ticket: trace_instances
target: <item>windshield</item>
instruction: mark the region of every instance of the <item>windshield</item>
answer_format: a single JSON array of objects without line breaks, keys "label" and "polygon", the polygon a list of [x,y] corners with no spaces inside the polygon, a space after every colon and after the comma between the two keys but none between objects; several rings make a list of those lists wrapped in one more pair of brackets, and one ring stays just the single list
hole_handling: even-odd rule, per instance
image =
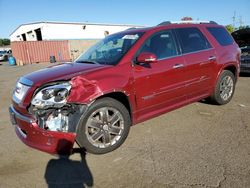
[{"label": "windshield", "polygon": [[120,60],[127,52],[133,45],[142,35],[144,33],[140,32],[135,32],[137,33],[120,33],[108,36],[99,42],[77,58],[75,62],[78,63],[94,63],[101,64],[116,65]]}]

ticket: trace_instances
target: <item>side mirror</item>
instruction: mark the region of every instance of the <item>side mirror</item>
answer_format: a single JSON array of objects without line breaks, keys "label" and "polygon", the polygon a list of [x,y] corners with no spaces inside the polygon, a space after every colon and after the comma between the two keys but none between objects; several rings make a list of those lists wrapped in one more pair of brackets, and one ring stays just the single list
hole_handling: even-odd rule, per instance
[{"label": "side mirror", "polygon": [[155,54],[148,52],[143,52],[139,54],[137,58],[137,62],[142,63],[155,63],[157,62],[157,58]]}]

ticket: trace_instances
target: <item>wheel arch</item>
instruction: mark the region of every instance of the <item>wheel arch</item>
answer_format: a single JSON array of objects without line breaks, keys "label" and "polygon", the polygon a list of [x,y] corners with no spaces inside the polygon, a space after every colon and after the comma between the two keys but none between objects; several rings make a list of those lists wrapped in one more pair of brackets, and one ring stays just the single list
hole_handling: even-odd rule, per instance
[{"label": "wheel arch", "polygon": [[238,76],[237,75],[237,69],[235,65],[229,65],[223,68],[225,69],[222,70],[227,70],[233,73],[235,77],[236,81]]},{"label": "wheel arch", "polygon": [[236,65],[232,63],[228,63],[228,64],[223,65],[225,66],[220,66],[220,68],[218,68],[218,72],[215,74],[215,78],[213,84],[213,86],[211,90],[211,96],[212,94],[212,93],[214,90],[220,76],[224,70],[228,70],[228,71],[232,72],[235,77],[235,81],[237,82],[238,76],[238,70]]},{"label": "wheel arch", "polygon": [[[222,68],[218,75],[218,77],[215,84],[213,91],[210,97],[209,96],[210,101],[214,104],[220,105],[227,104],[231,99],[233,95],[236,81],[237,79],[237,68],[233,65],[231,66],[226,66]],[[226,72],[227,72],[235,76],[235,78],[233,86],[232,92],[229,97],[230,98],[224,99],[222,99],[220,95],[220,82],[222,78],[223,80],[223,73],[225,77]]]},{"label": "wheel arch", "polygon": [[115,92],[106,93],[100,96],[95,99],[96,100],[107,97],[112,98],[122,103],[127,109],[130,115],[132,121],[132,108],[131,104],[129,100],[129,97],[123,92],[119,91],[115,91]]},{"label": "wheel arch", "polygon": [[220,68],[220,70],[217,75],[215,84],[216,84],[221,74],[224,70],[228,70],[228,71],[232,72],[235,77],[235,78],[237,82],[238,76],[238,70],[235,64],[226,64]]}]

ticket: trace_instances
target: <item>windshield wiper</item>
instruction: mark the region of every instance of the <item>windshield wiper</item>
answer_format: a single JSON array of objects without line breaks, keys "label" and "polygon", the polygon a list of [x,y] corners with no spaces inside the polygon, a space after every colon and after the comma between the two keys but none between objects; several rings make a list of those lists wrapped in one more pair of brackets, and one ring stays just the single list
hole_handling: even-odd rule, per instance
[{"label": "windshield wiper", "polygon": [[90,60],[77,60],[76,63],[80,63],[93,64],[100,64],[96,61]]}]

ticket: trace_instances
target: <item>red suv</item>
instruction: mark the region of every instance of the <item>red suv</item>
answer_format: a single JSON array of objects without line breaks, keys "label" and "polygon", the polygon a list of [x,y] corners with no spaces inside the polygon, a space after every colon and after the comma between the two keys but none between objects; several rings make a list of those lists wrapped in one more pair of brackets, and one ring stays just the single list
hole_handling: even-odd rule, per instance
[{"label": "red suv", "polygon": [[129,132],[130,126],[160,115],[185,105],[207,98],[220,105],[228,103],[232,98],[239,72],[240,50],[238,46],[223,26],[218,25],[214,22],[180,23],[163,22],[157,26],[147,28],[131,29],[106,37],[80,56],[74,63],[65,63],[46,68],[26,75],[19,79],[14,90],[10,110],[11,122],[15,125],[15,129],[18,136],[24,143],[34,148],[50,153],[68,153],[72,148],[75,141],[83,148],[90,153],[101,154],[109,152],[119,147],[125,140]]}]

